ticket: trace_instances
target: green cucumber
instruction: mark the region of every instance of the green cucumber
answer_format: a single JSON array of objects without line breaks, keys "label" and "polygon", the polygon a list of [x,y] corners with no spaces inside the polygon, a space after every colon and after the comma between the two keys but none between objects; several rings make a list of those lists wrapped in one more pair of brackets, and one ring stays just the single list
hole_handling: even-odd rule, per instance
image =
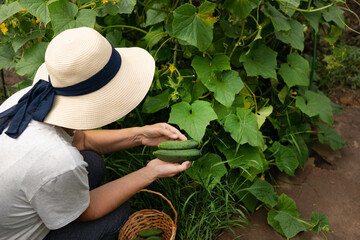
[{"label": "green cucumber", "polygon": [[159,143],[158,146],[159,149],[189,149],[196,148],[199,146],[199,142],[195,140],[191,139],[189,140],[181,141],[177,141],[173,140],[165,141]]},{"label": "green cucumber", "polygon": [[138,236],[143,237],[157,236],[163,233],[163,231],[164,230],[160,229],[154,228],[156,229],[149,229],[143,230],[139,232],[138,231]]},{"label": "green cucumber", "polygon": [[147,238],[145,239],[147,240],[163,240],[163,239],[157,236],[151,236]]},{"label": "green cucumber", "polygon": [[201,151],[197,149],[192,149],[172,150],[168,150],[160,149],[156,151],[155,150],[154,154],[158,159],[169,162],[176,162],[193,161],[197,160],[201,155]]}]

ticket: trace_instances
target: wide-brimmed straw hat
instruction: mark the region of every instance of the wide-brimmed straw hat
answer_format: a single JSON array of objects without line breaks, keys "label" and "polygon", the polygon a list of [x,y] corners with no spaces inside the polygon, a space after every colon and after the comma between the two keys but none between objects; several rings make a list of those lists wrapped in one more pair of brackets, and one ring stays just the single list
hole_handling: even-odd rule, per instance
[{"label": "wide-brimmed straw hat", "polygon": [[121,67],[112,79],[99,89],[93,92],[77,96],[64,96],[55,94],[52,108],[45,118],[43,122],[63,127],[74,129],[91,129],[101,127],[117,120],[124,116],[134,109],[145,97],[151,85],[153,79],[155,68],[155,63],[153,58],[146,50],[137,47],[125,48],[113,48],[106,38],[93,29],[85,27],[64,30],[50,42],[45,53],[45,62],[38,69],[34,79],[33,86],[41,79],[51,82],[52,86],[58,88],[62,88],[75,85],[88,79],[101,71],[108,63],[114,49],[121,55]]}]

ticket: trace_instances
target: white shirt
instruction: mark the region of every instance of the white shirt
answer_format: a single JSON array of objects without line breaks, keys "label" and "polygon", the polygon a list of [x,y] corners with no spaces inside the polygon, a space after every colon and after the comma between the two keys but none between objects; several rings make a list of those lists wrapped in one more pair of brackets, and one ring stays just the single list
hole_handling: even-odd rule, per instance
[{"label": "white shirt", "polygon": [[[10,138],[3,132],[0,136],[0,240],[24,239],[28,240],[43,239],[51,229],[58,229],[77,219],[90,203],[87,172],[86,168],[87,164],[78,150],[71,145],[73,139],[61,128],[32,120],[24,132],[16,139]],[[6,109],[11,101],[7,101],[0,106],[0,113]],[[17,98],[29,89],[21,91],[10,98]]]}]

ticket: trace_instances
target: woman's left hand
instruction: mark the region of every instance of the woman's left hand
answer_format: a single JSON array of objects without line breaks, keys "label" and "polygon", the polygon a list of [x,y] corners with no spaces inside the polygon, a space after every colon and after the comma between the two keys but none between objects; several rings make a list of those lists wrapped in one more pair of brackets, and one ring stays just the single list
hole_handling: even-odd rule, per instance
[{"label": "woman's left hand", "polygon": [[145,145],[150,146],[156,147],[160,142],[168,140],[187,140],[186,136],[182,134],[179,130],[172,126],[166,123],[156,123],[158,124],[148,125],[141,127],[140,134],[141,144]]}]

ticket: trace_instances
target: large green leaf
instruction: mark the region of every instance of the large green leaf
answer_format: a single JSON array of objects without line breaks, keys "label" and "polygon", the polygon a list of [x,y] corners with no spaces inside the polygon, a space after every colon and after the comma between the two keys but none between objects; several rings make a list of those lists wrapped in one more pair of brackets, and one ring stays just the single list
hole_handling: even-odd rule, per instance
[{"label": "large green leaf", "polygon": [[[229,69],[231,69],[230,63],[230,59],[224,54],[216,54],[212,60],[206,57],[195,56],[192,62],[192,66],[195,70],[200,80],[210,91],[214,92],[215,99],[227,107],[230,107],[235,99],[235,95],[240,92],[244,85],[238,73]],[[229,71],[222,71],[224,70],[231,70]]]},{"label": "large green leaf", "polygon": [[21,6],[22,6],[33,15],[39,19],[44,23],[46,24],[50,22],[51,19],[50,18],[49,12],[48,5],[57,0],[20,0],[20,2]]},{"label": "large green leaf", "polygon": [[292,148],[292,147],[285,146],[279,143],[280,142],[275,142],[270,149],[274,154],[275,160],[276,165],[280,171],[284,171],[288,174],[294,177],[294,173],[299,164],[298,160]]},{"label": "large green leaf", "polygon": [[309,84],[310,67],[308,61],[301,56],[297,53],[292,53],[287,56],[287,63],[282,63],[280,68],[279,73],[282,77],[289,88],[290,88],[297,85],[302,86],[308,86]]},{"label": "large green leaf", "polygon": [[320,121],[318,126],[319,128],[318,138],[321,143],[329,143],[332,149],[335,150],[342,149],[340,148],[344,147],[345,143],[342,137],[338,135],[334,129],[325,124],[321,122]]},{"label": "large green leaf", "polygon": [[229,132],[234,140],[240,144],[248,143],[252,146],[256,147],[257,146],[264,146],[264,141],[261,133],[258,129],[257,120],[256,116],[250,109],[244,108],[237,108],[236,114],[229,114],[225,121],[224,126],[225,131]]},{"label": "large green leaf", "polygon": [[333,22],[339,27],[343,29],[345,28],[344,21],[345,23],[344,13],[345,12],[338,7],[339,6],[334,5],[322,11],[323,17],[326,21],[327,22]]},{"label": "large green leaf", "polygon": [[68,29],[80,27],[89,27],[93,28],[95,24],[96,12],[88,9],[84,9],[79,11],[76,5],[68,1],[64,0],[59,0],[48,5],[49,10],[51,19],[55,34],[56,35],[65,30]]},{"label": "large green leaf", "polygon": [[44,58],[45,53],[48,43],[46,42],[38,42],[32,46],[26,51],[24,55],[16,65],[15,70],[16,73],[20,75],[25,75],[29,77],[31,79],[33,79],[38,68],[45,61]]},{"label": "large green leaf", "polygon": [[227,162],[231,168],[239,168],[244,171],[245,177],[252,181],[260,173],[264,173],[268,168],[265,157],[263,153],[259,147],[253,147],[249,145],[245,144],[238,148],[237,150],[236,146],[226,149],[222,151],[226,158]]},{"label": "large green leaf", "polygon": [[103,7],[96,10],[98,16],[103,17],[109,14],[109,15],[124,14],[128,14],[132,13],[136,4],[136,0],[121,0],[114,4],[112,1],[110,1],[103,6]]},{"label": "large green leaf", "polygon": [[264,13],[269,16],[271,20],[274,27],[275,31],[287,31],[291,29],[291,27],[289,22],[289,18],[286,17],[279,11],[269,3],[267,3],[268,9],[269,10]]},{"label": "large green leaf", "polygon": [[215,4],[209,2],[205,2],[197,9],[193,5],[189,4],[185,4],[179,7],[173,12],[174,18],[172,25],[172,30],[175,37],[191,45],[198,47],[201,51],[205,51],[210,45],[212,41],[213,37],[213,26],[217,19],[211,15],[215,9]]},{"label": "large green leaf", "polygon": [[219,184],[221,179],[227,172],[227,170],[219,155],[211,153],[207,153],[207,154],[203,156],[191,164],[193,165],[189,168],[186,172],[191,178],[201,183],[207,188],[211,190],[218,184]]},{"label": "large green leaf", "polygon": [[295,217],[300,218],[301,216],[299,212],[298,211],[295,201],[286,195],[287,194],[282,193],[279,197],[278,200],[277,207],[279,211],[283,211]]},{"label": "large green leaf", "polygon": [[0,69],[6,69],[10,68],[13,62],[15,57],[15,53],[13,48],[10,43],[5,43],[1,45],[0,46],[0,53],[1,51],[0,58]]},{"label": "large green leaf", "polygon": [[196,100],[194,103],[190,104],[186,102],[177,103],[171,106],[171,110],[169,119],[169,123],[177,124],[180,128],[185,130],[193,139],[200,141],[203,137],[205,133],[206,127],[209,125],[210,121],[217,119],[217,116],[209,102],[204,101],[200,100]]},{"label": "large green leaf", "polygon": [[320,213],[314,212],[313,212],[311,217],[311,221],[313,224],[312,232],[313,231],[317,233],[318,233],[321,231],[329,232],[330,230],[328,217],[325,215]]},{"label": "large green leaf", "polygon": [[1,23],[16,13],[23,9],[23,7],[16,1],[14,2],[13,2],[1,5],[0,8],[0,23]]},{"label": "large green leaf", "polygon": [[152,25],[156,24],[165,20],[168,15],[166,11],[164,11],[169,4],[169,0],[152,0],[146,7],[146,26]]},{"label": "large green leaf", "polygon": [[319,25],[321,18],[322,15],[321,12],[315,12],[307,13],[306,12],[302,13],[303,15],[310,24],[311,26],[315,31],[315,33],[318,33]]},{"label": "large green leaf", "polygon": [[31,40],[35,39],[39,37],[43,37],[45,34],[46,33],[38,30],[33,30],[33,31],[25,36],[25,37],[21,35],[16,35],[13,41],[11,41],[12,46],[15,52],[17,51],[23,46],[30,40]]},{"label": "large green leaf", "polygon": [[276,58],[278,53],[273,50],[262,43],[258,43],[253,46],[248,53],[241,54],[239,61],[243,63],[245,69],[248,76],[258,76],[260,75],[265,78],[277,78],[276,72],[277,62]]},{"label": "large green leaf", "polygon": [[267,117],[269,117],[273,111],[273,106],[269,105],[271,106],[264,106],[258,110],[256,117],[257,117],[258,128],[259,130],[264,123]]},{"label": "large green leaf", "polygon": [[265,180],[261,180],[259,177],[247,190],[252,194],[259,200],[266,204],[271,205],[269,206],[273,207],[277,204],[278,198],[278,196],[274,190],[273,186]]},{"label": "large green leaf", "polygon": [[304,47],[304,30],[303,25],[299,22],[293,19],[290,19],[289,21],[291,28],[291,30],[285,31],[279,31],[275,33],[277,39],[287,44],[289,44],[294,48],[303,51]]},{"label": "large green leaf", "polygon": [[295,217],[286,212],[282,211],[273,218],[277,221],[278,221],[285,236],[285,237],[290,238],[291,238],[298,234],[299,232],[308,230],[306,229],[307,225],[305,225],[301,219]]},{"label": "large green leaf", "polygon": [[166,89],[161,93],[157,95],[153,96],[147,96],[142,107],[142,112],[147,113],[154,113],[164,108],[169,106],[169,89]]},{"label": "large green leaf", "polygon": [[232,13],[236,15],[240,18],[244,18],[248,16],[252,10],[256,8],[258,5],[259,1],[257,0],[226,0],[224,3],[224,7],[230,11]]},{"label": "large green leaf", "polygon": [[302,112],[306,114],[310,117],[313,117],[319,115],[322,120],[327,123],[331,125],[333,124],[333,110],[331,102],[329,98],[321,94],[308,90],[307,90],[304,97],[300,96],[296,96],[296,107],[298,107]]}]

